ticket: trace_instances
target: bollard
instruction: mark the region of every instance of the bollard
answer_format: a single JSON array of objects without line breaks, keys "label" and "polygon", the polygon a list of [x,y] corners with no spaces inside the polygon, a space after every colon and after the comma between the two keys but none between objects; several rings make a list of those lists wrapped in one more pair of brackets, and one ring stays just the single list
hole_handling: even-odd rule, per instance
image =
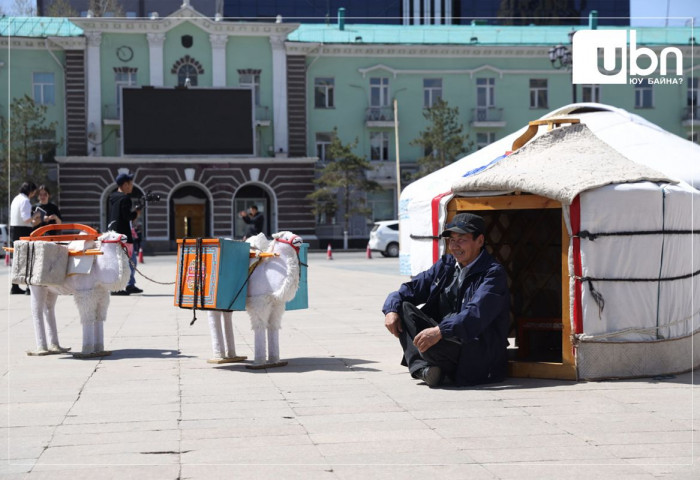
[{"label": "bollard", "polygon": [[329,242],[327,249],[327,259],[329,260],[333,260],[331,244]]}]

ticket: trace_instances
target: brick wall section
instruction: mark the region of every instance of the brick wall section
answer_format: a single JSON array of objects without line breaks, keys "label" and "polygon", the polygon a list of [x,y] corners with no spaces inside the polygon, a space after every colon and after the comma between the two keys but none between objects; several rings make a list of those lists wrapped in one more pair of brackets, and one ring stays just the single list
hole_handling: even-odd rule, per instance
[{"label": "brick wall section", "polygon": [[307,155],[306,146],[306,57],[297,55],[287,56],[287,78],[288,100],[289,157],[304,157]]},{"label": "brick wall section", "polygon": [[68,156],[79,156],[87,154],[86,107],[85,51],[66,50],[65,80],[66,124],[66,151]]},{"label": "brick wall section", "polygon": [[[60,206],[66,222],[87,224],[102,231],[107,227],[106,196],[116,188],[113,180],[119,167],[129,167],[136,175],[134,184],[144,192],[150,191],[161,195],[161,202],[148,204],[145,215],[146,239],[155,251],[173,251],[174,245],[170,219],[171,207],[168,196],[183,184],[195,185],[208,194],[213,201],[210,207],[212,214],[211,232],[214,237],[230,237],[232,233],[232,220],[236,214],[233,210],[233,197],[239,186],[250,182],[250,168],[260,169],[259,182],[275,195],[277,206],[277,220],[278,230],[290,230],[302,236],[312,237],[315,233],[315,223],[310,203],[305,196],[313,191],[314,164],[310,162],[304,163],[292,163],[285,158],[273,163],[206,163],[205,159],[198,163],[112,163],[103,161],[97,162],[86,156],[84,161],[59,162],[59,183],[61,187]],[[195,168],[194,182],[186,182],[184,168]]]}]

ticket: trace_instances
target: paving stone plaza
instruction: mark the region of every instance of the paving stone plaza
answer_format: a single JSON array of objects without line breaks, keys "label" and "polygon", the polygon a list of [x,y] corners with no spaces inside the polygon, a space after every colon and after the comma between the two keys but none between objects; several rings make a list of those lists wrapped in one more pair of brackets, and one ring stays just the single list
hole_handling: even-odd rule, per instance
[{"label": "paving stone plaza", "polygon": [[[334,261],[327,260],[325,252],[312,252],[309,257],[309,309],[286,312],[280,335],[280,350],[287,367],[264,370],[247,370],[244,364],[208,365],[212,352],[206,314],[200,311],[191,327],[192,311],[173,307],[173,287],[136,279],[144,294],[112,298],[105,329],[105,347],[114,353],[108,357],[79,360],[69,355],[27,356],[26,351],[35,348],[29,296],[0,294],[0,332],[7,352],[1,358],[0,402],[5,413],[0,418],[0,477],[4,479],[215,479],[219,478],[348,480],[396,478],[465,479],[700,479],[700,395],[691,372],[667,377],[618,381],[588,382],[511,378],[504,383],[482,387],[431,389],[410,377],[400,364],[401,346],[384,328],[381,306],[387,294],[408,278],[398,275],[398,259],[365,258],[365,252],[334,252]],[[61,344],[80,351],[82,327],[71,297],[59,297],[56,310]],[[165,282],[175,280],[176,256],[147,257],[139,267],[148,277]],[[246,312],[235,312],[234,319],[237,353],[252,358],[253,335]],[[9,266],[0,269],[9,293]]]}]

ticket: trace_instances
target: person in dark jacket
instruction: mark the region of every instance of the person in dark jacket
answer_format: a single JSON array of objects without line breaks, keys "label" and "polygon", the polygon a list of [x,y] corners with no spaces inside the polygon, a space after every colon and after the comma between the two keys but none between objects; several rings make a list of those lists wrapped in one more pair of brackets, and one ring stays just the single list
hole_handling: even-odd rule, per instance
[{"label": "person in dark jacket", "polygon": [[476,215],[464,213],[455,216],[442,233],[448,244],[451,253],[445,255],[430,268],[421,273],[389,295],[383,306],[386,328],[399,339],[404,352],[403,365],[407,366],[412,376],[423,381],[431,387],[439,386],[446,377],[458,385],[471,385],[502,381],[506,374],[510,299],[506,271],[484,248],[484,219]]},{"label": "person in dark jacket", "polygon": [[258,211],[257,205],[250,205],[247,212],[243,211],[239,212],[239,215],[243,221],[247,224],[246,231],[243,240],[254,236],[262,232],[264,227],[264,214]]},{"label": "person in dark jacket", "polygon": [[[130,195],[133,190],[133,174],[127,173],[119,173],[115,179],[118,190],[110,194],[109,198],[110,212],[110,221],[108,225],[108,229],[126,235],[127,241],[128,258],[132,258],[134,245],[131,222],[137,218],[139,213],[140,207],[133,208]],[[131,275],[125,290],[111,293],[114,295],[129,295],[133,293],[142,293],[142,289],[136,287],[134,276],[134,265],[130,261]]]}]

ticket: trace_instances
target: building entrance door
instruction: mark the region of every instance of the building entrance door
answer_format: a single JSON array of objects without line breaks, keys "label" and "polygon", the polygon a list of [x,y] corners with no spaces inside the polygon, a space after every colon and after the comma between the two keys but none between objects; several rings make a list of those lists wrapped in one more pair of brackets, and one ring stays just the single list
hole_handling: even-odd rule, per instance
[{"label": "building entrance door", "polygon": [[193,237],[205,237],[205,204],[175,204],[175,232],[176,238]]}]

